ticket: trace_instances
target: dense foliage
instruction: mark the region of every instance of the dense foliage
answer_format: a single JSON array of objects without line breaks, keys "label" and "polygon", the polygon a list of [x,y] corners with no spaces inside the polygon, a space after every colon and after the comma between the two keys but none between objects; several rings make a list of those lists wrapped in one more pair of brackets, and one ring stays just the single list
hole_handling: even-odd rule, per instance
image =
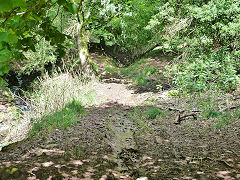
[{"label": "dense foliage", "polygon": [[129,54],[129,58],[132,62],[139,58],[153,49],[156,48],[163,52],[176,56],[176,65],[170,68],[174,79],[173,83],[179,88],[185,91],[201,91],[209,89],[220,89],[226,91],[231,91],[237,87],[239,80],[239,48],[240,2],[236,0],[218,0],[200,1],[196,0],[182,1],[161,1],[139,0],[125,4],[125,11],[111,19],[100,31],[93,30],[92,34],[105,34],[105,40],[112,44],[116,44],[123,49]]},{"label": "dense foliage", "polygon": [[[80,43],[76,40],[69,40],[68,38],[75,38],[81,32],[85,33],[84,38],[88,39],[88,42],[94,42],[102,46],[104,50],[116,60],[123,64],[129,64],[139,59],[144,55],[154,49],[159,49],[159,53],[167,53],[176,56],[176,61],[175,66],[169,68],[173,75],[173,82],[175,86],[183,90],[192,91],[199,91],[206,90],[210,88],[216,88],[230,91],[234,89],[239,81],[239,58],[240,54],[239,45],[240,13],[240,2],[237,0],[210,0],[206,1],[194,0],[172,0],[168,1],[162,0],[138,0],[134,1],[126,0],[122,1],[116,0],[39,0],[33,1],[29,0],[5,1],[1,0],[0,9],[0,76],[8,72],[10,63],[16,60],[20,62],[22,72],[26,73],[36,69],[41,70],[46,69],[45,65],[49,63],[55,64],[60,58],[64,56],[66,47],[68,47],[68,58],[74,54],[73,60],[67,64],[76,63],[76,59],[79,59],[81,55],[75,56],[75,52],[81,50],[75,45]],[[79,31],[73,31],[78,22],[83,30]],[[76,51],[70,52],[74,47]]]},{"label": "dense foliage", "polygon": [[53,18],[48,14],[50,9],[55,6],[61,6],[67,11],[73,13],[77,13],[77,5],[70,1],[60,0],[36,0],[32,1],[20,0],[15,0],[5,1],[1,0],[0,3],[0,74],[1,76],[9,71],[9,66],[12,62],[25,59],[24,53],[30,50],[34,52],[36,51],[36,46],[39,46],[39,42],[44,39],[50,43],[55,48],[53,52],[57,56],[62,57],[64,54],[64,42],[67,36],[60,32],[53,24]]},{"label": "dense foliage", "polygon": [[194,3],[183,3],[179,9],[181,16],[191,18],[191,25],[186,30],[179,34],[175,35],[169,44],[176,51],[181,54],[180,58],[182,58],[183,62],[177,69],[175,79],[175,84],[180,87],[186,90],[205,90],[211,88],[224,89],[226,92],[234,89],[239,81],[238,73],[239,73],[239,32],[240,5],[239,1],[233,0],[212,0],[205,3],[204,2]]}]

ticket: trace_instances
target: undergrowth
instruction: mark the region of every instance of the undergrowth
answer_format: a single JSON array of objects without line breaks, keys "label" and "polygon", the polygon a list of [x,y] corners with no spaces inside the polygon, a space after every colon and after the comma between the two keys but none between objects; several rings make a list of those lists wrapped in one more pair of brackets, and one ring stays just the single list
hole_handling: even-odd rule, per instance
[{"label": "undergrowth", "polygon": [[230,92],[234,90],[238,87],[238,83],[240,82],[240,76],[238,75],[239,67],[239,63],[238,58],[234,55],[223,49],[207,54],[202,54],[196,57],[186,56],[186,57],[169,68],[170,73],[172,73],[173,79],[173,83],[176,87],[178,89],[182,91],[186,91],[187,93],[202,92],[209,90],[213,90],[226,92]]},{"label": "undergrowth", "polygon": [[[202,92],[181,94],[183,95],[176,97],[175,96],[176,102],[176,103],[180,103],[181,104],[181,108],[190,114],[193,112],[198,112],[196,113],[197,117],[197,120],[205,123],[206,127],[212,130],[215,129],[221,130],[221,129],[226,127],[239,120],[240,114],[240,106],[237,104],[232,96],[226,96],[226,93],[225,93],[221,91],[215,91],[210,90]],[[177,105],[180,106],[179,104]]]},{"label": "undergrowth", "polygon": [[115,75],[119,73],[117,72],[116,68],[108,66],[106,66],[105,69],[105,71],[111,74],[111,75]]},{"label": "undergrowth", "polygon": [[31,131],[30,134],[32,136],[37,134],[42,131],[46,131],[50,132],[54,129],[66,129],[71,126],[75,124],[79,121],[79,116],[85,113],[84,108],[82,105],[82,103],[76,100],[72,100],[71,102],[67,103],[65,107],[61,110],[57,111],[58,112],[45,114],[40,118],[42,119],[32,119],[33,126]]},{"label": "undergrowth", "polygon": [[161,109],[155,106],[151,106],[144,109],[137,107],[134,110],[131,114],[130,116],[130,120],[131,120],[140,128],[142,133],[150,131],[152,131],[152,130],[149,126],[149,122],[153,120],[161,121],[163,117],[166,117],[166,113]]},{"label": "undergrowth", "polygon": [[126,77],[133,82],[134,82],[139,85],[144,85],[148,83],[149,83],[149,78],[150,78],[158,72],[158,70],[157,68],[150,65],[147,65],[148,60],[146,59],[142,59],[127,67],[122,68],[119,70],[118,68],[114,67],[106,66],[104,70],[112,75],[116,75],[118,74]]},{"label": "undergrowth", "polygon": [[164,116],[165,114],[162,110],[157,107],[154,106],[150,108],[145,111],[144,114],[147,118],[151,119],[155,119],[158,115]]},{"label": "undergrowth", "polygon": [[78,116],[84,112],[84,106],[93,103],[95,95],[94,91],[90,87],[89,89],[89,84],[83,84],[79,76],[68,73],[53,73],[51,76],[47,74],[36,82],[33,86],[34,91],[26,93],[26,94],[31,100],[32,107],[30,113],[30,117],[33,127],[31,134],[35,134],[44,129],[63,128],[67,128],[73,124],[77,122]]}]

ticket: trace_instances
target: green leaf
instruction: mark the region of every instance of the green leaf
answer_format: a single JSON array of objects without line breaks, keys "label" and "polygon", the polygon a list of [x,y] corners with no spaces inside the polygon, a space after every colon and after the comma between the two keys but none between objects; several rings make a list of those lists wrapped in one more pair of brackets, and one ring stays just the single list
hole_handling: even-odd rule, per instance
[{"label": "green leaf", "polygon": [[7,66],[4,66],[3,71],[4,74],[8,73],[10,69],[9,65],[5,65]]},{"label": "green leaf", "polygon": [[9,58],[5,56],[0,56],[0,63],[5,63],[9,61]]},{"label": "green leaf", "polygon": [[76,14],[77,14],[78,10],[78,7],[74,4],[72,4],[73,13]]},{"label": "green leaf", "polygon": [[10,69],[9,64],[1,64],[0,62],[0,76],[1,76],[9,72]]},{"label": "green leaf", "polygon": [[60,6],[65,4],[66,2],[66,0],[57,0],[58,5],[60,5]]},{"label": "green leaf", "polygon": [[26,5],[26,0],[12,0],[13,6],[14,7],[22,7]]},{"label": "green leaf", "polygon": [[15,32],[14,32],[10,29],[9,28],[8,32],[0,32],[0,41],[6,42],[12,44],[13,44],[17,43],[18,39],[18,37]]},{"label": "green leaf", "polygon": [[10,44],[14,44],[17,43],[18,39],[18,36],[15,34],[11,34],[11,36],[9,36],[9,42]]},{"label": "green leaf", "polygon": [[8,41],[10,44],[14,44],[17,43],[18,39],[18,37],[15,32],[11,29],[9,29],[8,32]]},{"label": "green leaf", "polygon": [[[0,41],[4,41],[7,42],[8,40],[8,33],[6,32],[0,32]],[[0,1],[1,1],[2,0],[0,0]]]},{"label": "green leaf", "polygon": [[[4,85],[4,81],[3,78],[0,77],[0,86],[3,86]],[[0,144],[0,150],[0,152],[2,147],[1,146],[3,144]],[[1,74],[1,73],[0,72],[0,74]]]},{"label": "green leaf", "polygon": [[5,12],[10,10],[13,6],[12,1],[11,0],[9,1],[4,0],[0,0],[0,12]]},{"label": "green leaf", "polygon": [[0,55],[9,56],[10,52],[9,50],[5,48],[6,49],[4,49],[0,51]]},{"label": "green leaf", "polygon": [[11,10],[13,8],[18,7],[22,7],[26,5],[26,0],[0,0],[0,12],[5,12]]},{"label": "green leaf", "polygon": [[69,12],[73,14],[76,14],[77,12],[78,7],[74,4],[72,3],[68,3],[64,8]]}]

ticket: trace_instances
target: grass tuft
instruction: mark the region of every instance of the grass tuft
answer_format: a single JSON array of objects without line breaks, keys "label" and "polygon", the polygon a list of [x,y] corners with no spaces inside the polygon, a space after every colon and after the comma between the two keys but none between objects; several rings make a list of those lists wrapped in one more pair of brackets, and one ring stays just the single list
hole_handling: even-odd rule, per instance
[{"label": "grass tuft", "polygon": [[51,113],[43,115],[41,119],[32,119],[32,121],[34,124],[32,129],[30,133],[30,136],[36,135],[37,134],[43,130],[48,130],[46,131],[50,132],[54,129],[58,128],[59,129],[66,129],[71,126],[77,123],[79,119],[79,115],[84,114],[84,108],[80,102],[76,100],[74,100],[66,104],[66,106],[61,110],[54,113]]},{"label": "grass tuft", "polygon": [[32,130],[29,135],[34,135],[38,133],[43,130],[51,131],[55,128],[61,128],[65,129],[75,124],[78,120],[78,116],[84,113],[84,110],[83,106],[93,103],[95,94],[95,92],[88,86],[92,83],[85,84],[81,81],[81,77],[67,73],[54,73],[50,76],[47,74],[35,83],[34,91],[29,93],[28,97],[31,99],[32,108],[29,114],[29,119],[31,119],[32,125]]},{"label": "grass tuft", "polygon": [[216,127],[217,129],[221,129],[223,127],[231,124],[232,123],[228,120],[229,119],[222,118],[218,119],[218,120],[216,124]]},{"label": "grass tuft", "polygon": [[147,118],[151,119],[155,119],[158,115],[164,115],[164,112],[160,109],[157,107],[153,107],[149,108],[149,109],[145,111],[145,116],[146,114]]},{"label": "grass tuft", "polygon": [[105,71],[113,75],[119,74],[118,73],[115,68],[108,66],[106,66],[105,69]]}]

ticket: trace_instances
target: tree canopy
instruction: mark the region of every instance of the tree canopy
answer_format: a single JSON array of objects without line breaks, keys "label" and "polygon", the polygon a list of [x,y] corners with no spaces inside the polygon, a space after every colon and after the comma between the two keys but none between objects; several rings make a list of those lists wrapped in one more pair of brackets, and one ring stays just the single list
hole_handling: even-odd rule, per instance
[{"label": "tree canopy", "polygon": [[[76,23],[80,23],[84,30],[87,42],[99,43],[104,49],[104,50],[116,60],[123,64],[128,65],[140,59],[142,56],[156,48],[165,53],[170,53],[175,55],[177,60],[187,60],[189,65],[178,65],[177,72],[173,82],[178,86],[189,85],[191,81],[197,82],[193,85],[199,89],[203,89],[207,86],[202,82],[205,81],[206,83],[218,81],[232,89],[232,83],[235,84],[238,80],[239,64],[238,60],[239,56],[240,2],[237,0],[210,0],[206,1],[194,0],[172,0],[168,1],[164,0],[138,0],[134,1],[126,0],[122,1],[116,0],[93,0],[89,1],[83,0],[16,0],[5,1],[1,0],[0,5],[0,76],[8,73],[11,62],[18,61],[22,61],[26,58],[24,52],[36,50],[43,39],[48,42],[47,49],[56,57],[64,57],[69,40],[75,36],[69,32],[74,29],[69,28]],[[64,22],[56,23],[56,19],[64,13],[70,13],[66,17]]]},{"label": "tree canopy", "polygon": [[11,62],[20,60],[25,58],[23,52],[30,50],[36,51],[35,46],[39,41],[39,37],[44,38],[49,41],[52,46],[56,46],[56,50],[55,53],[60,56],[64,56],[64,48],[63,44],[67,36],[58,30],[57,27],[53,26],[53,19],[55,18],[50,18],[48,11],[51,8],[55,6],[62,7],[67,11],[76,14],[78,10],[78,7],[76,3],[80,4],[80,1],[56,0],[13,0],[7,1],[1,0],[0,3],[0,74],[1,76],[9,71],[9,66]]}]

